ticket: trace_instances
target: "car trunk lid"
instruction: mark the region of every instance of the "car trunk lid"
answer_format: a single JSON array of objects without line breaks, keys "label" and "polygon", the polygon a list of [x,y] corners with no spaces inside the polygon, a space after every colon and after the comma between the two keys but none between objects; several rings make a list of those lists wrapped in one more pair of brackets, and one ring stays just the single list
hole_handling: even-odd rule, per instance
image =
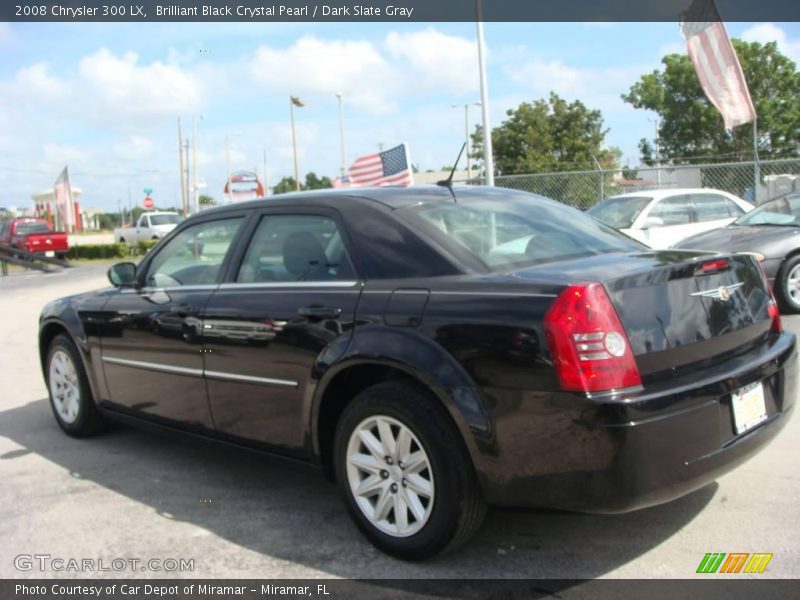
[{"label": "car trunk lid", "polygon": [[672,370],[691,363],[705,364],[757,341],[770,330],[772,323],[770,309],[771,297],[755,259],[748,255],[721,255],[672,251],[659,251],[625,255],[606,255],[536,267],[514,273],[517,278],[534,280],[545,272],[567,283],[598,281],[603,284],[622,323],[640,371],[646,382],[648,375]]}]

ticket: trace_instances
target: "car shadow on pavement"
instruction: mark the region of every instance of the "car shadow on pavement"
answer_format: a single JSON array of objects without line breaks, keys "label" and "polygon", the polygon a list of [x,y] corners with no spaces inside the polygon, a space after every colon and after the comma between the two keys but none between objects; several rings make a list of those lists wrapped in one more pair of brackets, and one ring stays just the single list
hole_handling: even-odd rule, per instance
[{"label": "car shadow on pavement", "polygon": [[[79,440],[66,437],[54,423],[47,398],[0,413],[0,434],[22,447],[0,455],[0,464],[34,453],[68,471],[71,475],[96,484],[155,510],[162,517],[195,525],[231,543],[264,556],[292,562],[341,578],[551,578],[594,578],[613,571],[654,548],[683,528],[709,503],[718,488],[715,483],[669,504],[621,515],[602,516],[540,510],[491,509],[479,534],[458,551],[425,563],[407,563],[388,557],[372,547],[352,524],[336,489],[316,468],[208,443],[122,427],[93,438]],[[261,569],[256,572],[242,571],[238,576],[264,576]],[[33,503],[36,499],[20,497],[20,501]]]}]

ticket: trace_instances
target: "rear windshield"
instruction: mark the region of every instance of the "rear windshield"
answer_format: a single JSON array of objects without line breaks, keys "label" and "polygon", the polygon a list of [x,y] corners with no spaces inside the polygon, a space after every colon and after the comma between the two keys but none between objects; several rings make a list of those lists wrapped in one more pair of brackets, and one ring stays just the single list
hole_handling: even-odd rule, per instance
[{"label": "rear windshield", "polygon": [[27,223],[18,223],[15,230],[18,235],[24,235],[44,233],[48,233],[50,230],[45,222],[29,222]]},{"label": "rear windshield", "polygon": [[648,197],[617,197],[607,199],[600,202],[587,211],[588,214],[609,226],[618,229],[630,228],[643,209],[651,202],[652,198]]},{"label": "rear windshield", "polygon": [[607,253],[639,251],[645,247],[575,209],[536,195],[499,192],[483,197],[471,196],[458,202],[421,204],[401,209],[398,213],[446,247],[465,249],[490,270],[499,271],[525,266]]},{"label": "rear windshield", "polygon": [[152,226],[161,225],[176,224],[180,223],[182,219],[179,215],[175,214],[154,214],[149,216],[150,222]]}]

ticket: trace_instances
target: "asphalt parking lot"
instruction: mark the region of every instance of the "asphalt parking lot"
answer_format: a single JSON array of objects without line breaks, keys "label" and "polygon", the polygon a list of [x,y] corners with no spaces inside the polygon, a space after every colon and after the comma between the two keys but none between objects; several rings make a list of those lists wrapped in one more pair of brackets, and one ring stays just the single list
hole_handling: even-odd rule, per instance
[{"label": "asphalt parking lot", "polygon": [[[423,564],[409,564],[385,556],[368,544],[350,521],[334,487],[312,468],[227,448],[121,427],[94,439],[74,440],[62,434],[52,417],[40,369],[36,345],[37,319],[41,307],[52,298],[105,286],[105,267],[89,266],[55,274],[17,273],[0,280],[0,464],[0,578],[93,576],[92,573],[17,571],[14,558],[21,554],[48,554],[55,557],[111,561],[115,558],[194,559],[194,571],[173,576],[220,578],[264,577],[435,578],[691,578],[706,552],[774,552],[766,574],[752,577],[800,578],[800,419],[796,415],[779,438],[748,463],[709,486],[670,504],[624,515],[596,516],[547,511],[491,510],[479,535],[459,551]],[[171,573],[123,571],[103,576],[165,577]],[[800,334],[800,317],[784,317],[784,327]]]}]

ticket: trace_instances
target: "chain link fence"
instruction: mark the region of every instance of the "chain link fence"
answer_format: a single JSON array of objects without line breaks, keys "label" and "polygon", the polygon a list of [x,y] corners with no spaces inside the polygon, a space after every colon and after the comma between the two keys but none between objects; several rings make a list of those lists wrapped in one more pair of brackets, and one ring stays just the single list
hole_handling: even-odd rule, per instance
[{"label": "chain link fence", "polygon": [[726,191],[749,201],[761,203],[792,191],[800,191],[800,159],[760,160],[758,166],[758,195],[753,188],[757,170],[755,162],[718,163],[648,167],[634,169],[573,171],[496,177],[495,182],[497,186],[527,191],[545,196],[581,209],[589,208],[601,199],[624,193],[650,190],[680,188],[712,188]]}]

